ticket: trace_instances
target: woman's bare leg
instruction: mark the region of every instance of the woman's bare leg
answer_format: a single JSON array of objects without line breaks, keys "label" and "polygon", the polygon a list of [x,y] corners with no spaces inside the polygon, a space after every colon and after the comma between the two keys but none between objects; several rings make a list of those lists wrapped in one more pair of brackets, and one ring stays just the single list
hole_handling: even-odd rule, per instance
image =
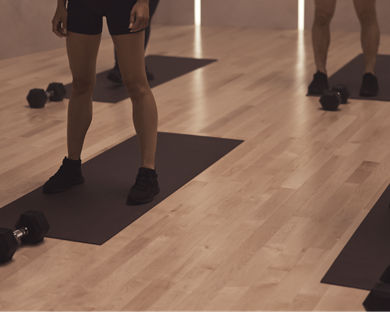
[{"label": "woman's bare leg", "polygon": [[144,40],[145,36],[144,31],[136,33],[112,36],[117,54],[120,69],[123,82],[127,89],[133,105],[133,118],[134,126],[136,130],[141,150],[142,167],[155,169],[155,157],[157,141],[158,114],[155,100],[146,77],[144,57]]},{"label": "woman's bare leg", "polygon": [[92,120],[92,94],[96,79],[96,62],[99,45],[100,45],[101,35],[86,35],[69,32],[67,39],[67,47],[69,63],[73,78],[72,92],[69,103],[68,112],[67,134],[68,158],[74,160],[80,159],[83,145],[86,134]]},{"label": "woman's bare leg", "polygon": [[313,25],[312,30],[312,40],[315,63],[318,71],[323,73],[327,73],[326,67],[328,51],[330,43],[330,23],[333,17],[335,10],[336,4],[336,0],[315,0],[315,16]]},{"label": "woman's bare leg", "polygon": [[370,73],[374,74],[375,72],[376,59],[378,51],[380,39],[380,34],[376,11],[376,0],[354,0],[355,9],[359,19],[361,26],[361,39],[362,47],[365,58],[365,73]]}]

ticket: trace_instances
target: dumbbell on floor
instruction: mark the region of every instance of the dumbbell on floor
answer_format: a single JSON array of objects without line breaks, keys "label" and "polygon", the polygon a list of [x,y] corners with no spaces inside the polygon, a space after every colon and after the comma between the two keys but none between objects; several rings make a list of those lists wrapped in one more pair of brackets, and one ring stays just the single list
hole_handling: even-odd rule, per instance
[{"label": "dumbbell on floor", "polygon": [[65,86],[61,83],[52,83],[47,87],[46,91],[42,89],[31,89],[28,94],[27,99],[29,104],[31,108],[43,108],[48,100],[53,101],[62,101],[66,95],[66,91]]},{"label": "dumbbell on floor", "polygon": [[325,90],[323,94],[320,99],[320,102],[323,109],[329,111],[336,111],[338,108],[340,104],[346,104],[348,101],[350,95],[348,90],[346,86],[342,85],[337,85],[335,86],[329,90]]},{"label": "dumbbell on floor", "polygon": [[0,263],[2,263],[10,261],[17,249],[22,243],[27,244],[36,244],[42,242],[45,236],[49,230],[49,225],[46,218],[42,212],[36,211],[27,211],[21,215],[16,225],[16,230],[13,230],[5,228],[0,228]]}]

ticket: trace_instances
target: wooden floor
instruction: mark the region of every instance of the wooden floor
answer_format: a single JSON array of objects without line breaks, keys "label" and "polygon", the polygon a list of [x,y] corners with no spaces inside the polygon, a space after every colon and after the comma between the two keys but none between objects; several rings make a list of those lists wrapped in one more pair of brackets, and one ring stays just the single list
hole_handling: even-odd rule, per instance
[{"label": "wooden floor", "polygon": [[[301,37],[294,31],[265,31],[256,29],[205,27],[199,33],[191,26],[156,26],[148,53],[175,56],[218,58],[218,62],[152,89],[159,105],[160,131],[243,139],[244,143],[102,246],[49,239],[40,247],[19,249],[11,265],[0,267],[0,310],[141,310],[168,311],[185,310],[309,310],[361,310],[367,291],[322,284],[320,280],[390,181],[390,104],[385,102],[353,100],[338,113],[319,111],[318,99],[305,97],[306,89],[314,71],[309,32]],[[26,107],[25,95],[30,88],[46,86],[49,81],[71,82],[64,48],[0,61],[0,206],[5,205],[41,185],[56,170],[65,153],[66,102],[58,104],[51,103],[43,110],[31,110]],[[128,99],[118,104],[95,103],[94,119],[86,141],[83,160],[88,160],[135,134],[131,121],[131,104]],[[334,33],[329,58],[328,73],[332,73],[361,52],[358,33]],[[112,42],[108,38],[102,42],[97,71],[107,70],[113,63]],[[390,54],[390,37],[383,35],[380,53]]]}]

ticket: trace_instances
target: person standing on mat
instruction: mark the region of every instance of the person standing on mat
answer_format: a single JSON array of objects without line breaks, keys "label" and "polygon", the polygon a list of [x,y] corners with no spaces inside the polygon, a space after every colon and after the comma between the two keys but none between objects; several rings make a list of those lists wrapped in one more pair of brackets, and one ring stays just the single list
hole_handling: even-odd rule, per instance
[{"label": "person standing on mat", "polygon": [[[145,41],[144,46],[145,52],[150,38],[151,28],[151,22],[153,17],[155,13],[160,0],[149,0],[149,24],[147,28],[145,30]],[[108,72],[107,77],[110,80],[116,83],[121,84],[123,83],[122,80],[121,74],[119,68],[118,61],[116,53],[114,48],[115,62],[115,64],[113,68]],[[148,69],[146,65],[145,67],[146,73],[148,81],[152,81],[154,79],[154,75]]]},{"label": "person standing on mat", "polygon": [[[376,59],[378,51],[380,38],[380,33],[377,19],[376,8],[376,0],[354,0],[355,9],[361,25],[361,42],[364,55],[365,69],[360,90],[360,96],[365,97],[373,97],[377,96],[379,90],[378,81],[375,72]],[[321,95],[325,89],[329,89],[326,66],[328,50],[330,42],[330,23],[334,14],[337,0],[315,0],[315,17],[312,29],[312,39],[315,62],[318,71],[314,74],[313,79],[308,88],[308,95]]]},{"label": "person standing on mat", "polygon": [[135,183],[130,189],[127,198],[127,204],[131,205],[150,202],[159,192],[159,187],[155,165],[155,157],[157,141],[157,134],[158,114],[155,100],[146,77],[144,59],[144,34],[149,22],[149,0],[57,0],[58,4],[52,23],[54,33],[60,37],[66,37],[67,52],[73,79],[71,95],[68,108],[67,133],[68,156],[64,158],[62,165],[58,171],[43,186],[43,193],[54,193],[66,191],[73,186],[84,182],[81,169],[81,153],[85,136],[92,120],[92,97],[96,76],[96,61],[101,38],[103,16],[106,16],[108,27],[117,52],[118,61],[124,84],[128,91],[133,107],[133,120],[140,146],[142,163],[137,175]]}]

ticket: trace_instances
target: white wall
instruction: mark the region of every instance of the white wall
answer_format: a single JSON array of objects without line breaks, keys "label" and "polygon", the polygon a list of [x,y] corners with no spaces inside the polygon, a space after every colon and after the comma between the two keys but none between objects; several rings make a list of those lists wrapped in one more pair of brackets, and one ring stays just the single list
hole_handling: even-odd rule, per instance
[{"label": "white wall", "polygon": [[171,25],[194,25],[194,0],[160,0],[159,6],[155,14],[154,18],[153,23]]},{"label": "white wall", "polygon": [[297,29],[298,2],[295,0],[202,0],[202,25],[256,27],[270,29]]},{"label": "white wall", "polygon": [[56,5],[56,0],[0,0],[1,15],[0,22],[0,36],[1,40],[0,59],[27,54],[39,51],[43,51],[60,47],[64,45],[64,41],[56,37],[51,30],[51,21],[55,11]]},{"label": "white wall", "polygon": [[[56,37],[51,30],[51,22],[56,6],[56,0],[0,0],[1,15],[0,24],[0,36],[1,40],[0,53],[0,59],[63,47],[65,45],[64,40]],[[202,0],[202,25],[224,26],[257,27],[265,29],[297,29],[297,6],[298,0]],[[194,0],[160,0],[160,4],[152,23],[171,25],[192,25],[194,21]],[[332,30],[349,31],[360,31],[360,26],[355,14],[352,0],[338,0],[336,12],[332,25]],[[379,22],[382,33],[390,33],[390,0],[377,0]],[[306,29],[310,29],[313,20],[314,0],[306,0]],[[105,25],[104,36],[109,36]]]}]

